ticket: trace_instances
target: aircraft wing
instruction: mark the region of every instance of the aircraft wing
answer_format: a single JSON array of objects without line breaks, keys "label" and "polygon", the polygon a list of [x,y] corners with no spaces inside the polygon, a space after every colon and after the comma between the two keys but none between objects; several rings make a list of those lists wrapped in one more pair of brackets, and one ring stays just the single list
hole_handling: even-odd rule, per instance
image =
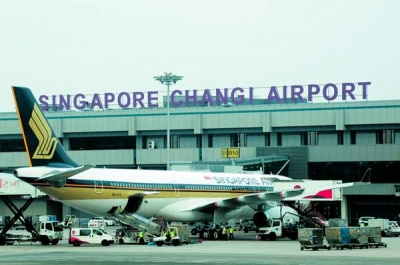
[{"label": "aircraft wing", "polygon": [[333,185],[315,187],[309,188],[290,189],[275,191],[271,191],[249,194],[241,196],[229,198],[217,201],[213,201],[198,205],[193,205],[193,208],[184,210],[203,211],[213,208],[220,207],[230,209],[234,209],[242,206],[247,205],[257,210],[257,205],[265,203],[268,201],[285,201],[308,200],[332,200],[332,190],[335,189],[353,186],[356,185],[364,185],[370,183],[358,182],[350,182],[352,183],[331,184]]}]

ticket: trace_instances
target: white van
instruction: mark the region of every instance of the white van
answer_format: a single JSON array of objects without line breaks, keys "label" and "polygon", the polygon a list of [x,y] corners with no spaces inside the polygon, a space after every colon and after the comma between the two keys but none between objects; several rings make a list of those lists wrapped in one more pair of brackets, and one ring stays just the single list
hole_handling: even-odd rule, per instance
[{"label": "white van", "polygon": [[79,246],[82,244],[100,244],[103,246],[109,246],[110,244],[114,244],[114,240],[112,236],[106,233],[106,232],[96,228],[71,228],[70,230],[70,234],[69,243],[73,245],[74,246]]}]

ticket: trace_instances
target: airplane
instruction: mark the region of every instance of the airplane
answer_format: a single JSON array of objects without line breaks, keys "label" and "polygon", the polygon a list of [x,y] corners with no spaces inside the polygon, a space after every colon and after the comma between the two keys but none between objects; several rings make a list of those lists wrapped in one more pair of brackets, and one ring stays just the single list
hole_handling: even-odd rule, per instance
[{"label": "airplane", "polygon": [[281,216],[288,213],[298,220],[298,212],[290,207],[280,205],[281,201],[289,200],[292,198],[309,200],[318,199],[333,199],[324,197],[324,191],[357,185],[357,182],[315,187],[297,186],[292,189],[274,190],[274,181],[293,181],[293,179],[279,175],[254,175],[234,173],[196,172],[149,170],[97,168],[92,165],[79,165],[67,154],[47,120],[29,88],[12,86],[12,91],[27,153],[30,167],[18,168],[13,172],[15,176],[65,204],[85,212],[97,215],[106,216],[113,213],[117,209],[127,215],[151,218],[161,217],[174,222],[193,222],[201,221],[221,224],[232,218],[248,219],[253,218],[254,223]]}]

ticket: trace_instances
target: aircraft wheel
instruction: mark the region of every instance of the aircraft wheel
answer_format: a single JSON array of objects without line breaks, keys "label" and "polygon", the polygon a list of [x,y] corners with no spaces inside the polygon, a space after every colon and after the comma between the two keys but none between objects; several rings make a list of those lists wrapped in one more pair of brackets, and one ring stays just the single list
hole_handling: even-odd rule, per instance
[{"label": "aircraft wheel", "polygon": [[214,231],[212,235],[213,235],[213,239],[217,240],[219,238],[218,231]]},{"label": "aircraft wheel", "polygon": [[6,243],[6,237],[4,235],[0,235],[0,245],[5,245]]},{"label": "aircraft wheel", "polygon": [[49,245],[50,243],[50,241],[48,237],[47,236],[43,236],[42,238],[41,236],[41,244],[44,245]]}]

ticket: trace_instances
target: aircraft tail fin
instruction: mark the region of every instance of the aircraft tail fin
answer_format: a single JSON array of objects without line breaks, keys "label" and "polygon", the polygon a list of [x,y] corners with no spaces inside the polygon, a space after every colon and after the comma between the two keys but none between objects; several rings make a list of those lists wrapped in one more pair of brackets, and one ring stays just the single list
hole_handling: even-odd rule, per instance
[{"label": "aircraft tail fin", "polygon": [[14,97],[17,113],[23,136],[25,147],[27,153],[30,166],[36,166],[67,167],[78,167],[79,165],[70,158],[64,149],[34,97],[30,89],[22,87],[18,87],[12,86],[12,92]]}]

